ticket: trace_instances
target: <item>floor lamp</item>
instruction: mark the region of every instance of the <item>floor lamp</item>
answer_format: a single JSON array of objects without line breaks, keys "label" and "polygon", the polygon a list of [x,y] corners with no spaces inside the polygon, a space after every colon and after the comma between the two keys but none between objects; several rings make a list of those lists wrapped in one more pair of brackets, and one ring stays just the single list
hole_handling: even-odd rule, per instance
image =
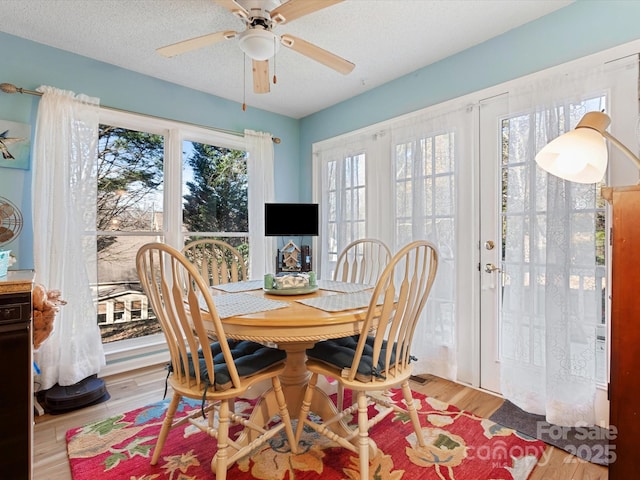
[{"label": "floor lamp", "polygon": [[[637,460],[637,445],[640,438],[640,321],[640,263],[637,252],[640,247],[640,184],[626,187],[604,187],[601,195],[613,205],[613,217],[611,238],[612,248],[611,321],[611,354],[609,387],[611,439],[609,454],[609,479],[621,479],[640,478],[640,464]],[[546,171],[566,180],[581,183],[596,183],[603,178],[608,162],[607,140],[631,159],[640,171],[640,159],[619,141],[605,130],[610,123],[610,118],[602,112],[588,112],[580,121],[574,130],[558,137],[543,148],[536,156],[536,163]]]},{"label": "floor lamp", "polygon": [[545,146],[535,157],[537,164],[542,168],[552,174],[569,181],[580,183],[593,183],[598,182],[603,178],[608,162],[608,153],[605,139],[609,140],[612,144],[620,150],[640,168],[640,159],[618,140],[606,131],[611,121],[609,116],[601,112],[587,112],[573,130],[558,137]]}]

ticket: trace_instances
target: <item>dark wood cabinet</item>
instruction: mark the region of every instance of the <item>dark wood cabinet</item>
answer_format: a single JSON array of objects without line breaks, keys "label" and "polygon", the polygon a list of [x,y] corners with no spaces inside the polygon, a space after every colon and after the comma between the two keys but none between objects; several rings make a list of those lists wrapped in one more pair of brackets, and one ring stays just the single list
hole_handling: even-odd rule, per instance
[{"label": "dark wood cabinet", "polygon": [[32,302],[31,298],[33,275],[32,271],[10,271],[7,276],[0,277],[0,375],[2,382],[0,389],[0,448],[1,478],[20,480],[28,480],[32,478],[33,441],[33,368],[32,341]]},{"label": "dark wood cabinet", "polygon": [[609,467],[609,479],[618,480],[640,478],[640,463],[637,457],[640,439],[640,186],[603,188],[603,195],[613,206],[612,239],[611,334],[611,354],[609,391],[610,407],[610,424],[617,429],[617,436],[612,442],[615,447],[615,460]]}]

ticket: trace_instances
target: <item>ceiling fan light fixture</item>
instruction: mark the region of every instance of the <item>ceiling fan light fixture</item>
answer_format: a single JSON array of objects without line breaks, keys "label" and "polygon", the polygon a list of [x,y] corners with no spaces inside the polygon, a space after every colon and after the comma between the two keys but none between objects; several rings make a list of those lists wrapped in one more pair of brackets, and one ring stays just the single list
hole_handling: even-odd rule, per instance
[{"label": "ceiling fan light fixture", "polygon": [[260,61],[266,60],[274,56],[280,48],[280,42],[277,36],[272,31],[256,28],[258,29],[249,29],[243,32],[238,35],[239,45],[243,52],[251,58]]}]

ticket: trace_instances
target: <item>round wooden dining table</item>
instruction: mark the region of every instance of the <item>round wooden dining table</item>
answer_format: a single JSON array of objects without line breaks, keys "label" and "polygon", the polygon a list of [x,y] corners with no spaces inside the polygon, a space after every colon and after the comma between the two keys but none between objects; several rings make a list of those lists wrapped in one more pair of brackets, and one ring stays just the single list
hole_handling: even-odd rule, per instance
[{"label": "round wooden dining table", "polygon": [[[362,326],[368,307],[329,312],[297,302],[297,300],[326,295],[342,295],[339,292],[320,289],[312,293],[300,295],[273,295],[261,290],[253,290],[246,293],[287,303],[287,307],[230,317],[221,319],[228,339],[247,340],[274,345],[286,352],[285,368],[280,378],[289,411],[292,419],[297,419],[310,373],[306,369],[306,350],[313,347],[316,342],[328,339],[344,337],[361,333]],[[258,406],[254,410],[251,420],[261,425],[266,425],[273,416],[279,413],[274,391],[268,390],[261,395]],[[326,392],[319,388],[310,407],[312,411],[324,419],[332,418],[338,411]],[[344,422],[336,422],[332,428],[336,434],[344,435],[348,433],[349,429]],[[216,295],[224,293],[213,292]]]}]

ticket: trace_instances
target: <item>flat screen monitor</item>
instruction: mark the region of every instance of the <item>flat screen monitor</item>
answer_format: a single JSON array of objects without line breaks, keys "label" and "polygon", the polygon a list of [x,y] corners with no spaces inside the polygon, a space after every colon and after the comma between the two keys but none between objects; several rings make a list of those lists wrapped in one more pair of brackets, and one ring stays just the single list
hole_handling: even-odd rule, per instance
[{"label": "flat screen monitor", "polygon": [[319,225],[318,204],[310,203],[265,203],[265,236],[317,236],[319,231]]}]

